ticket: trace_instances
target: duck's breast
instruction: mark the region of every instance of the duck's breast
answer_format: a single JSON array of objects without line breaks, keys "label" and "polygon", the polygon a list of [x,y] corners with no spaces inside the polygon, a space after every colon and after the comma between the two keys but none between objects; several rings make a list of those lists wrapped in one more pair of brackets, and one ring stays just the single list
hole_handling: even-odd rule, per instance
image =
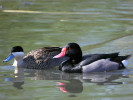
[{"label": "duck's breast", "polygon": [[86,65],[82,67],[82,71],[83,73],[94,72],[101,72],[108,71],[117,70],[119,66],[119,64],[115,62],[110,61],[105,59],[101,59],[101,60],[96,61],[88,65]]}]

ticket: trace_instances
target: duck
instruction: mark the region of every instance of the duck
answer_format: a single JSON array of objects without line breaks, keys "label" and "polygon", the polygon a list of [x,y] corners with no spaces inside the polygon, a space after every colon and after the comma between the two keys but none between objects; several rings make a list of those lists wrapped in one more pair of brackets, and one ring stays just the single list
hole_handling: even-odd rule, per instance
[{"label": "duck", "polygon": [[39,49],[33,50],[26,54],[28,55],[24,56],[24,51],[22,47],[20,46],[14,46],[13,48],[12,46],[11,52],[7,58],[3,60],[3,62],[7,62],[13,59],[14,59],[13,66],[22,67],[30,69],[47,69],[52,67],[57,66],[61,64],[63,60],[67,59],[65,58],[57,59],[53,59],[54,56],[61,52],[61,48],[59,47],[44,47]]},{"label": "duck", "polygon": [[106,72],[122,69],[126,68],[127,64],[127,60],[131,57],[131,55],[119,56],[119,52],[114,53],[102,54],[94,54],[82,55],[82,51],[80,46],[76,43],[69,43],[64,47],[62,48],[61,52],[57,55],[52,58],[57,59],[58,59],[65,56],[70,58],[68,58],[68,59],[62,62],[59,68],[59,70],[64,71],[62,72],[73,73],[82,73],[99,72]]}]

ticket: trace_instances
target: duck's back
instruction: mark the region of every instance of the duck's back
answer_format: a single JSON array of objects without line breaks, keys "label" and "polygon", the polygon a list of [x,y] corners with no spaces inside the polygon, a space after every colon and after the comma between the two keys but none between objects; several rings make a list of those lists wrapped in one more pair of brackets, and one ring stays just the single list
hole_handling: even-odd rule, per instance
[{"label": "duck's back", "polygon": [[42,69],[49,68],[51,67],[60,65],[60,64],[64,59],[65,58],[57,59],[53,59],[54,56],[61,52],[61,48],[57,47],[43,47],[45,48],[36,49],[38,50],[33,50],[26,55],[23,60],[25,64],[26,69],[27,68]]}]

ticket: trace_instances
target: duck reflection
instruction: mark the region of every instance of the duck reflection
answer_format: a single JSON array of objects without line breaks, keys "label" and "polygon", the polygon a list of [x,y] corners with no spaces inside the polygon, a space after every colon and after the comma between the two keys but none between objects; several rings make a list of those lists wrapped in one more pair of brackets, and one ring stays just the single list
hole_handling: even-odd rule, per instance
[{"label": "duck reflection", "polygon": [[87,74],[77,75],[72,79],[68,80],[70,79],[67,79],[67,82],[63,82],[59,81],[57,82],[58,86],[57,89],[58,87],[61,91],[67,93],[65,92],[76,93],[81,93],[83,90],[83,83],[96,83],[98,85],[116,85],[125,83],[123,82],[115,82],[115,80],[122,78],[129,78],[129,76],[126,76],[122,74],[110,73],[90,73],[92,74]]},{"label": "duck reflection", "polygon": [[65,93],[81,93],[83,90],[83,83],[96,83],[98,85],[115,85],[122,84],[125,82],[115,81],[116,80],[122,78],[129,78],[129,76],[124,74],[123,73],[124,69],[123,71],[119,71],[107,73],[106,72],[104,73],[95,73],[85,74],[67,73],[61,72],[58,70],[36,70],[34,74],[32,72],[32,74],[34,78],[32,79],[37,80],[56,80],[57,88],[59,88],[59,90]]},{"label": "duck reflection", "polygon": [[[26,69],[20,68],[21,67],[16,67],[14,73],[14,78],[6,78],[5,81],[9,81],[13,82],[13,86],[18,89],[23,89],[22,85],[23,86],[25,77],[31,78],[33,80],[54,80],[57,88],[63,92],[68,93],[81,93],[83,90],[83,83],[94,83],[98,85],[116,85],[126,83],[119,81],[117,81],[117,79],[124,78],[128,78],[130,77],[126,74],[123,74],[125,70],[118,71],[114,72],[106,73],[92,73],[88,74],[72,73],[66,73],[62,72],[57,69],[45,70]],[[24,74],[25,72],[25,76]]]},{"label": "duck reflection", "polygon": [[24,69],[19,67],[15,67],[14,74],[14,78],[5,78],[5,81],[13,82],[13,87],[14,87],[18,89],[23,89],[22,85],[24,84]]},{"label": "duck reflection", "polygon": [[81,81],[76,79],[72,79],[67,82],[68,83],[62,82],[57,82],[58,87],[56,88],[58,88],[63,92],[77,93],[81,93],[83,90],[83,86]]},{"label": "duck reflection", "polygon": [[112,85],[123,84],[123,82],[115,82],[115,80],[122,78],[129,78],[129,76],[126,76],[122,74],[112,73],[94,73],[90,74],[83,74],[83,78],[80,80],[85,83],[86,82],[93,83],[97,83],[97,85]]}]

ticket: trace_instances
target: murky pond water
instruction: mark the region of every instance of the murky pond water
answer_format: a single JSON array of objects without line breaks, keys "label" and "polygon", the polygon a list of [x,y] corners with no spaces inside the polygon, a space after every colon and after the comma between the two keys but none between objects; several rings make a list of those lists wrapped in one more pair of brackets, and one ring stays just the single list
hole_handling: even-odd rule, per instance
[{"label": "murky pond water", "polygon": [[[25,53],[27,53],[31,50],[47,46],[63,46],[70,42],[75,42],[79,43],[82,49],[84,54],[97,53],[101,53],[120,52],[121,55],[129,54],[133,54],[133,0],[68,0],[5,0],[1,0],[0,3],[0,61],[1,59],[0,68],[0,100],[62,100],[60,99],[67,100],[75,99],[78,100],[125,100],[132,100],[133,96],[133,57],[131,57],[128,64],[127,69],[106,73],[77,74],[69,74],[63,73],[57,70],[39,70],[15,69],[12,65],[11,67],[13,61],[8,63],[2,63],[2,60],[7,56],[10,51],[11,47],[17,45],[21,45],[24,49]],[[18,71],[18,73],[14,75],[14,70]]]}]

